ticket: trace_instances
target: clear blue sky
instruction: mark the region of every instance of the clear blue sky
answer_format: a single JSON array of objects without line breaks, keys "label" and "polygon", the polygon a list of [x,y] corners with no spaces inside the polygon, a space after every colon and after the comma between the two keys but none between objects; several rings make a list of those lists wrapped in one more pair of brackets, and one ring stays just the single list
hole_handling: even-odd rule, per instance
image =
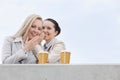
[{"label": "clear blue sky", "polygon": [[58,21],[62,29],[62,33],[60,34],[58,38],[64,41],[68,50],[72,52],[71,59],[71,64],[86,64],[90,63],[94,64],[105,63],[120,63],[120,4],[120,0],[1,0],[0,3],[0,30],[0,52],[5,37],[8,36],[13,35],[20,27],[27,16],[34,13],[41,15],[44,19],[50,17]]}]

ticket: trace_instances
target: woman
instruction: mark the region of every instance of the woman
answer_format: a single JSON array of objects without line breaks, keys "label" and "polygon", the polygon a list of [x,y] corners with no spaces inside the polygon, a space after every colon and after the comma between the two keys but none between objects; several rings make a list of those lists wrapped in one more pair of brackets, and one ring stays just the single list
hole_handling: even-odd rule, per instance
[{"label": "woman", "polygon": [[44,46],[44,50],[49,52],[48,63],[60,63],[60,52],[63,50],[65,50],[65,46],[63,42],[55,38],[57,36],[60,34],[61,30],[57,22],[54,20],[50,18],[46,19],[43,23],[43,29],[45,36],[44,38],[46,42]]},{"label": "woman", "polygon": [[16,34],[12,36],[7,38],[4,43],[2,51],[2,63],[5,64],[33,64],[37,63],[37,59],[36,55],[37,53],[35,51],[35,47],[36,45],[40,45],[40,44],[44,37],[44,35],[42,31],[42,18],[38,15],[34,14],[29,16],[28,16],[25,21],[21,28],[19,30]]}]

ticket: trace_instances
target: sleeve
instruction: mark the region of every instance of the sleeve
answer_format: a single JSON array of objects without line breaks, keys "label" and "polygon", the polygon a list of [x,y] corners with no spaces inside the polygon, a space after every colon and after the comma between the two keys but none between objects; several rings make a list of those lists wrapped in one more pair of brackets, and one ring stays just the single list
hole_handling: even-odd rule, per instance
[{"label": "sleeve", "polygon": [[57,63],[60,59],[60,52],[63,50],[65,50],[65,46],[63,42],[57,42],[59,43],[55,43],[55,44],[49,54],[49,55],[48,59],[49,63]]},{"label": "sleeve", "polygon": [[12,40],[13,42],[12,38],[6,38],[3,44],[2,53],[2,63],[5,64],[12,64],[21,63],[19,61],[23,60],[21,59],[26,59],[27,57],[24,50],[23,49],[19,49],[16,53],[12,54],[12,47],[13,49],[12,44]]}]

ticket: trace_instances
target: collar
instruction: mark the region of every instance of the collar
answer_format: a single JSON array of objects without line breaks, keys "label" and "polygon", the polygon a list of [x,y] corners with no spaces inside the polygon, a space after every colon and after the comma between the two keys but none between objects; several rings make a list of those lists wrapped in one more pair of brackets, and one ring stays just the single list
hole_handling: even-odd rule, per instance
[{"label": "collar", "polygon": [[51,38],[51,42],[50,40],[47,44],[44,45],[47,47],[51,46],[55,39],[54,37],[52,40]]},{"label": "collar", "polygon": [[22,37],[18,37],[16,38],[15,38],[13,42],[23,42]]},{"label": "collar", "polygon": [[54,41],[55,41],[55,38],[52,38],[54,39],[50,39],[52,40],[50,41],[46,44],[44,46],[45,52],[47,50],[48,51],[51,46],[52,46]]}]

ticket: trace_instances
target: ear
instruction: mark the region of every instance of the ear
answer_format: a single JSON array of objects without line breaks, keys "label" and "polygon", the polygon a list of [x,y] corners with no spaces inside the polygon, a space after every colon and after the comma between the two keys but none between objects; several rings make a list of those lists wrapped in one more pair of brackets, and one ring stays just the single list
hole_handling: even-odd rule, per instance
[{"label": "ear", "polygon": [[58,33],[58,31],[55,31],[55,37]]}]

